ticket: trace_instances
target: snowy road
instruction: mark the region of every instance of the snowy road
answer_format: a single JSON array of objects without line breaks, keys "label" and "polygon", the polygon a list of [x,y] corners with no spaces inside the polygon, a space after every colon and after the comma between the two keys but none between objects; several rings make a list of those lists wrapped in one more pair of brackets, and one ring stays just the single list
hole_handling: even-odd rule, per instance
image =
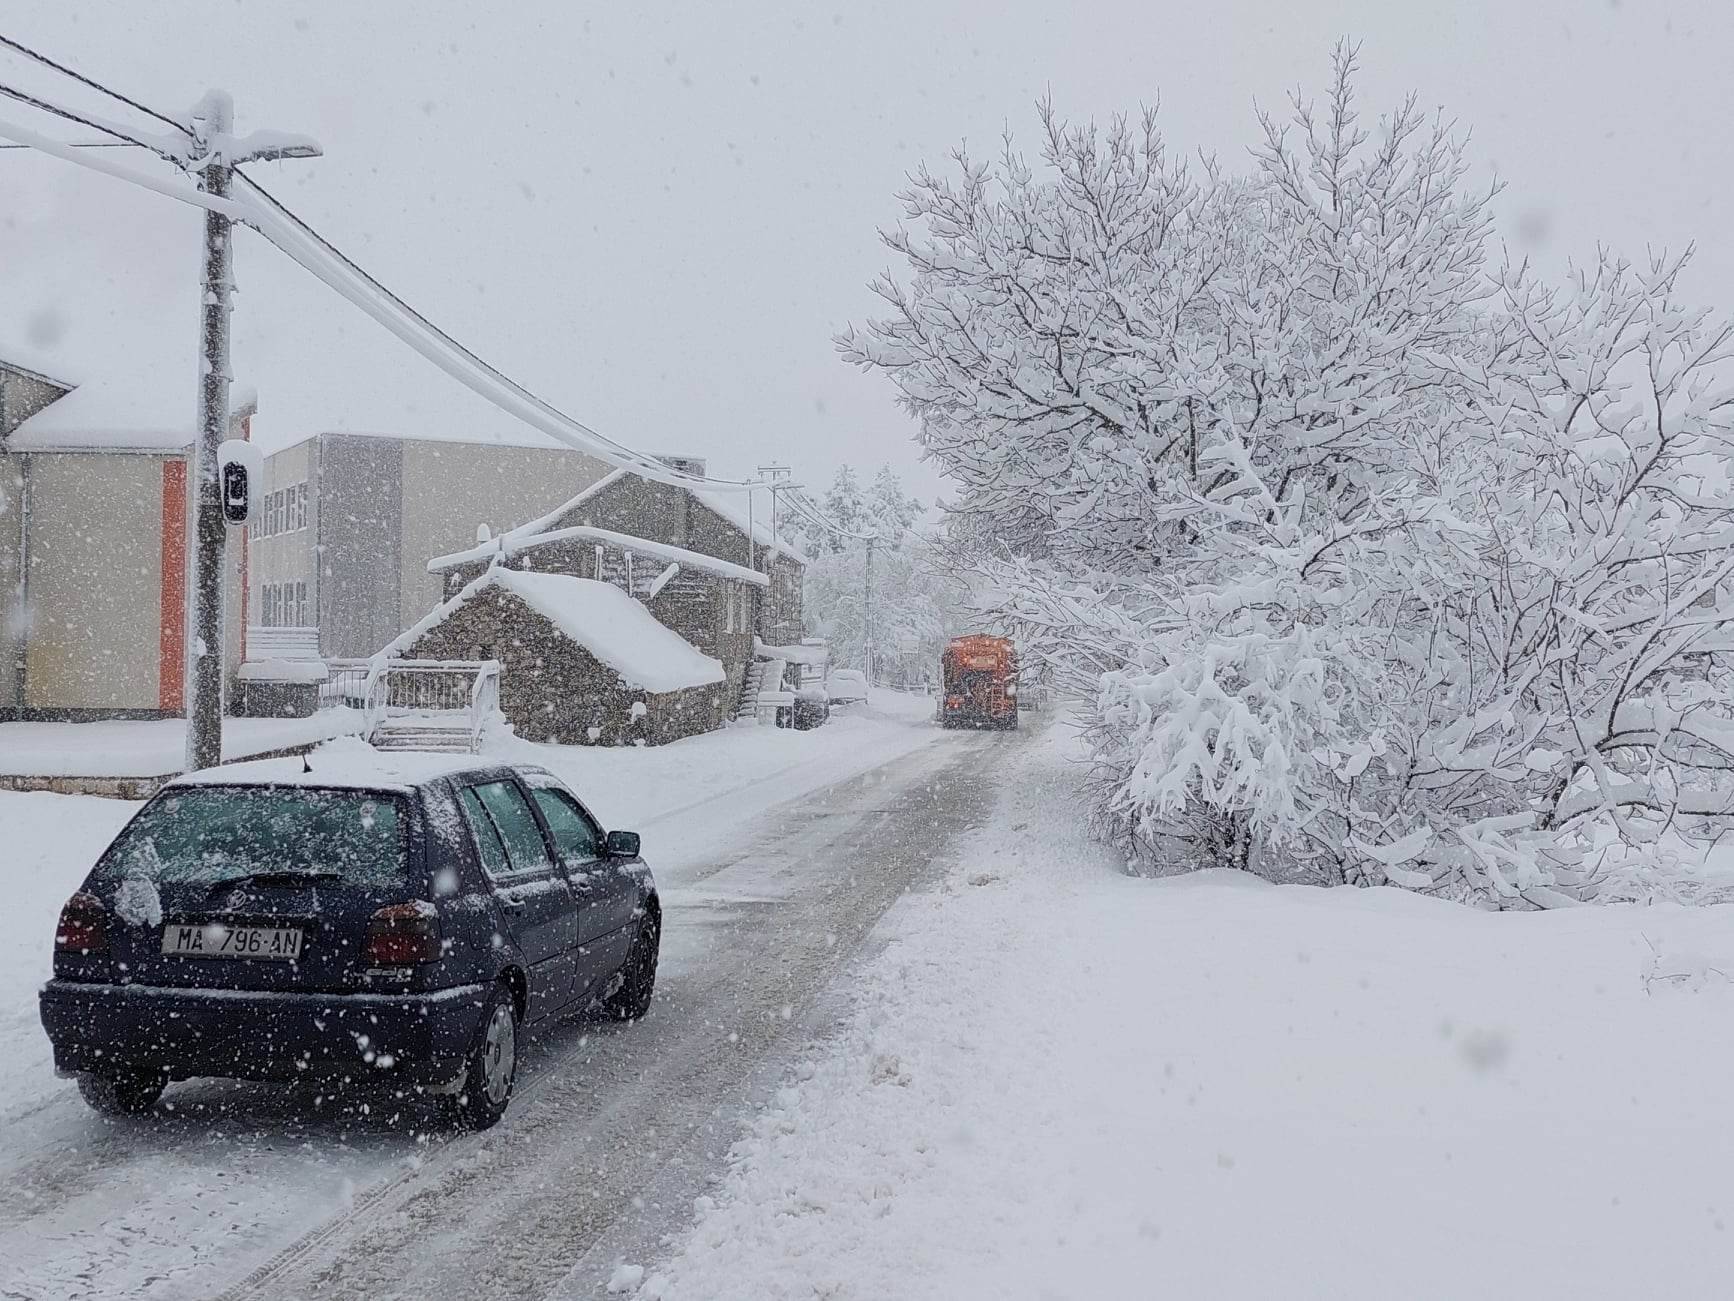
[{"label": "snowy road", "polygon": [[198,1081],[170,1091],[176,1111],[125,1124],[96,1119],[62,1089],[13,1121],[0,1167],[0,1297],[210,1296],[534,1297],[546,1294],[605,1237],[651,1235],[679,1225],[735,1133],[742,1102],[800,1028],[800,1014],[905,887],[926,877],[954,840],[990,808],[995,789],[981,752],[1018,738],[932,733],[920,749],[798,800],[766,808],[762,789],[735,798],[757,806],[745,821],[695,815],[727,834],[706,844],[669,826],[669,857],[656,860],[668,917],[663,976],[655,1012],[636,1028],[578,1022],[554,1028],[533,1047],[509,1118],[488,1135],[452,1137],[389,1108],[332,1111],[281,1089]]}]

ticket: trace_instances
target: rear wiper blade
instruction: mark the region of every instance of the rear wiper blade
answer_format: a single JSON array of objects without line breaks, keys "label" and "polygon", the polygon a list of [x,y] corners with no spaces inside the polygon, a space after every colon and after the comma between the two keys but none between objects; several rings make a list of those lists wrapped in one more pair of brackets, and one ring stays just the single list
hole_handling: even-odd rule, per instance
[{"label": "rear wiper blade", "polygon": [[285,870],[267,870],[222,878],[210,884],[209,889],[213,891],[222,887],[251,883],[276,884],[295,884],[303,882],[341,879],[341,873],[327,870],[297,871]]}]

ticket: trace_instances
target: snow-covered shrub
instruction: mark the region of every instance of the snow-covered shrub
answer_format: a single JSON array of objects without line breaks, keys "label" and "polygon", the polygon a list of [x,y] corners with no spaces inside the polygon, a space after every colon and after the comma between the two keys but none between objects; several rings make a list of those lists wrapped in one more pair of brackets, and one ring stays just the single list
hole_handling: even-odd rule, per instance
[{"label": "snow-covered shrub", "polygon": [[[1395,883],[1503,905],[1540,905],[1675,886],[1682,840],[1714,833],[1734,808],[1734,718],[1720,680],[1734,609],[1734,502],[1721,471],[1731,451],[1730,327],[1676,301],[1681,259],[1634,267],[1610,258],[1555,290],[1526,268],[1491,263],[1488,194],[1467,192],[1463,141],[1408,102],[1366,130],[1354,109],[1352,49],[1341,48],[1324,110],[1298,102],[1287,124],[1265,116],[1249,175],[1173,161],[1154,122],[1069,128],[1043,105],[1042,177],[1009,145],[992,168],[959,155],[960,180],[920,173],[903,199],[912,225],[885,236],[914,274],[877,283],[893,314],[839,340],[847,357],[893,378],[930,452],[965,488],[959,508],[995,612],[1081,704],[1095,765],[1092,789],[1102,830],[1146,861],[1184,856],[1334,881]],[[1012,525],[992,546],[979,542],[996,518]],[[1617,891],[1606,868],[1611,845],[1622,867]]]}]

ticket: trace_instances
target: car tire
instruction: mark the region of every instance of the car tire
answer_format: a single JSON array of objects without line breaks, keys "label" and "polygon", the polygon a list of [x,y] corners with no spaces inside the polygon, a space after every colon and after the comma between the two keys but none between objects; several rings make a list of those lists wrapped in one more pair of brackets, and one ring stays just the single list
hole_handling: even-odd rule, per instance
[{"label": "car tire", "polygon": [[447,1112],[459,1128],[478,1131],[492,1127],[503,1117],[513,1093],[518,1066],[519,1021],[511,990],[503,983],[496,983],[486,1002],[475,1042],[465,1062],[464,1074],[458,1092],[447,1099]]},{"label": "car tire", "polygon": [[660,947],[660,912],[653,907],[644,912],[631,948],[621,969],[622,983],[603,1003],[607,1015],[617,1020],[638,1020],[648,1013],[652,1004]]},{"label": "car tire", "polygon": [[77,1081],[79,1091],[88,1105],[101,1114],[112,1116],[137,1116],[149,1113],[160,1098],[168,1082],[167,1076],[143,1071],[116,1075],[78,1074]]}]

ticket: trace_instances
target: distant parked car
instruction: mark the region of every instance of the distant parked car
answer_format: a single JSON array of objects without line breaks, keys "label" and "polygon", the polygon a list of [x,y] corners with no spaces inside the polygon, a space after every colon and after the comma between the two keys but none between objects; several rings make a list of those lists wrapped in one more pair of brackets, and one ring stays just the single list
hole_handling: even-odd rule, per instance
[{"label": "distant parked car", "polygon": [[283,759],[210,770],[169,784],[121,831],[62,910],[55,938],[54,977],[40,992],[40,1011],[59,1073],[74,1075],[87,1102],[110,1114],[148,1112],[169,1081],[196,1076],[342,1082],[376,1080],[438,1096],[461,1125],[484,1129],[499,1120],[511,1099],[525,1026],[595,1004],[617,1019],[638,1019],[649,1009],[656,976],[662,915],[655,885],[633,832],[604,832],[580,800],[542,768],[480,764],[474,756],[403,756],[388,761],[329,760],[301,773]]},{"label": "distant parked car", "polygon": [[868,686],[865,673],[855,670],[839,669],[831,672],[827,682],[827,696],[831,704],[844,704],[865,703],[868,699]]}]

